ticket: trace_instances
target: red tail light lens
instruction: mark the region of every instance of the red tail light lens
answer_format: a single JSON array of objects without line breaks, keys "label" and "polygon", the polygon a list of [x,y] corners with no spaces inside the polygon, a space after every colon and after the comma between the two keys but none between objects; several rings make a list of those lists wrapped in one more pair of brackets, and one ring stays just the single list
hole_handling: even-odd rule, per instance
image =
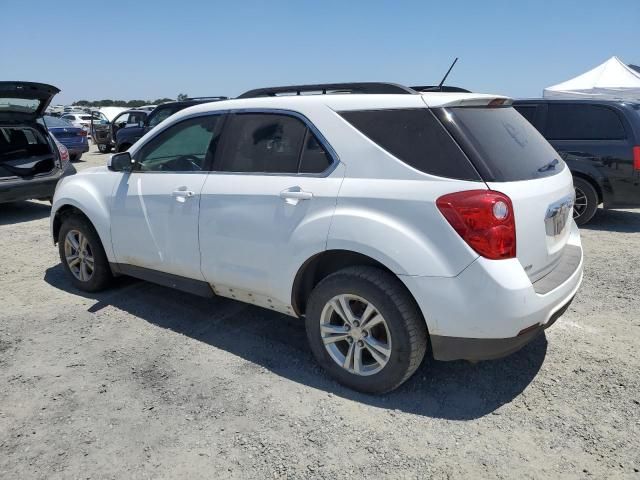
[{"label": "red tail light lens", "polygon": [[633,166],[634,170],[639,171],[640,171],[640,146],[636,146],[634,147],[633,148]]},{"label": "red tail light lens", "polygon": [[487,190],[471,190],[444,195],[436,200],[436,206],[451,225],[470,247],[483,257],[496,260],[516,257],[516,235],[515,222],[512,203],[508,196],[499,192]]},{"label": "red tail light lens", "polygon": [[80,130],[78,133],[79,136],[87,136],[87,131],[83,130]]},{"label": "red tail light lens", "polygon": [[68,162],[70,157],[69,158],[69,153],[67,149],[63,144],[56,142],[60,155],[60,159],[62,163]]}]

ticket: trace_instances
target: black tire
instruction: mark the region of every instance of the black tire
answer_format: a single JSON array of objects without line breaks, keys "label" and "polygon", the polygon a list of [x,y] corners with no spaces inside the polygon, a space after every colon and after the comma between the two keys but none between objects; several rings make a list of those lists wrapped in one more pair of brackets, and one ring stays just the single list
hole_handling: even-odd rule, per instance
[{"label": "black tire", "polygon": [[[105,252],[98,235],[91,223],[83,215],[73,214],[64,219],[61,226],[58,237],[58,243],[60,259],[63,266],[70,278],[72,283],[77,289],[89,292],[95,292],[103,290],[111,284],[113,277]],[[70,230],[79,232],[87,239],[88,247],[87,251],[90,252],[93,258],[93,270],[89,278],[84,281],[80,279],[72,272],[67,260],[65,252],[65,241]]]},{"label": "black tire", "polygon": [[588,181],[579,177],[573,177],[574,187],[576,195],[576,203],[574,207],[574,219],[578,226],[584,225],[592,219],[596,212],[599,204],[597,192],[594,186]]},{"label": "black tire", "polygon": [[109,153],[111,150],[111,146],[104,144],[98,144],[98,148],[99,152],[104,153]]},{"label": "black tire", "polygon": [[119,146],[117,150],[119,153],[127,151],[131,146],[131,144],[123,144]]},{"label": "black tire", "polygon": [[[427,350],[428,334],[425,322],[414,299],[395,276],[383,270],[367,266],[346,268],[328,276],[315,287],[308,300],[306,312],[306,332],[311,349],[318,363],[333,377],[342,384],[350,388],[361,392],[379,394],[394,390],[411,376],[420,365]],[[337,363],[326,348],[321,335],[321,318],[326,304],[335,297],[342,294],[359,296],[372,304],[385,320],[391,339],[391,351],[387,362],[381,370],[368,376],[364,376],[352,373]]]}]

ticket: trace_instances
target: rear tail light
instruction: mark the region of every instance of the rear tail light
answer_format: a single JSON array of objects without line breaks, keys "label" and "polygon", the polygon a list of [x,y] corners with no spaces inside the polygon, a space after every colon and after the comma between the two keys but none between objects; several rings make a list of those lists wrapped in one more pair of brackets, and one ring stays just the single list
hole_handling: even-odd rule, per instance
[{"label": "rear tail light", "polygon": [[56,143],[60,156],[61,163],[63,164],[69,161],[70,158],[69,155],[68,149],[62,144],[58,142],[56,142]]},{"label": "rear tail light", "polygon": [[86,131],[83,129],[78,132],[79,137],[80,136],[87,136],[87,131]]},{"label": "rear tail light", "polygon": [[455,230],[471,248],[483,257],[496,260],[516,257],[516,234],[514,214],[511,200],[506,194],[489,190],[471,190],[444,195],[436,200],[436,204],[439,210]]},{"label": "rear tail light", "polygon": [[634,170],[639,171],[640,171],[640,146],[636,146],[634,147],[633,148],[633,166]]}]

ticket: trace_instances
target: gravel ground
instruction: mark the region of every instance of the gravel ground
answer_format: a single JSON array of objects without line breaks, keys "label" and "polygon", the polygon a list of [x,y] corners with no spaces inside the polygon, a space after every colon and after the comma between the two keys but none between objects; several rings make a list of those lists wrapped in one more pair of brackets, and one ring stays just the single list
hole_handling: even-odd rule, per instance
[{"label": "gravel ground", "polygon": [[[426,361],[414,377],[396,392],[376,398],[356,393],[337,385],[316,366],[306,346],[302,321],[224,299],[206,300],[143,282],[124,279],[111,291],[89,295],[73,290],[62,269],[48,232],[48,203],[25,202],[0,206],[0,478],[328,478],[640,478],[640,293],[640,210],[599,212],[593,223],[582,231],[586,260],[584,283],[569,311],[544,335],[510,358],[477,364]],[[106,155],[88,154],[76,167],[105,163]]]}]

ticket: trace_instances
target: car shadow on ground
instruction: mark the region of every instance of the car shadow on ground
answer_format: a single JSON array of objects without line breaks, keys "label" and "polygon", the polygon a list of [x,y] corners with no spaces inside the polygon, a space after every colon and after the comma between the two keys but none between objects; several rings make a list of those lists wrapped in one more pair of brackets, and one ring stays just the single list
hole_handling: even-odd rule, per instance
[{"label": "car shadow on ground", "polygon": [[428,358],[409,381],[393,392],[378,396],[357,393],[334,382],[316,363],[307,345],[303,321],[270,311],[222,298],[206,299],[149,283],[127,278],[119,278],[114,288],[97,294],[89,294],[75,290],[61,265],[47,269],[44,280],[53,287],[97,301],[88,311],[95,313],[108,306],[112,306],[160,327],[179,333],[231,353],[292,381],[362,403],[390,410],[397,410],[435,418],[458,420],[474,419],[487,415],[517,397],[532,381],[541,367],[546,354],[547,342],[544,334],[538,337],[522,350],[504,359],[472,364],[468,362],[437,362]]},{"label": "car shadow on ground", "polygon": [[634,210],[607,210],[599,209],[594,217],[585,225],[579,228],[586,230],[592,230],[607,231],[623,233],[636,233],[640,232],[640,209]]},{"label": "car shadow on ground", "polygon": [[39,202],[23,201],[19,202],[0,204],[0,226],[28,222],[41,219],[49,216],[51,207],[49,202]]}]

